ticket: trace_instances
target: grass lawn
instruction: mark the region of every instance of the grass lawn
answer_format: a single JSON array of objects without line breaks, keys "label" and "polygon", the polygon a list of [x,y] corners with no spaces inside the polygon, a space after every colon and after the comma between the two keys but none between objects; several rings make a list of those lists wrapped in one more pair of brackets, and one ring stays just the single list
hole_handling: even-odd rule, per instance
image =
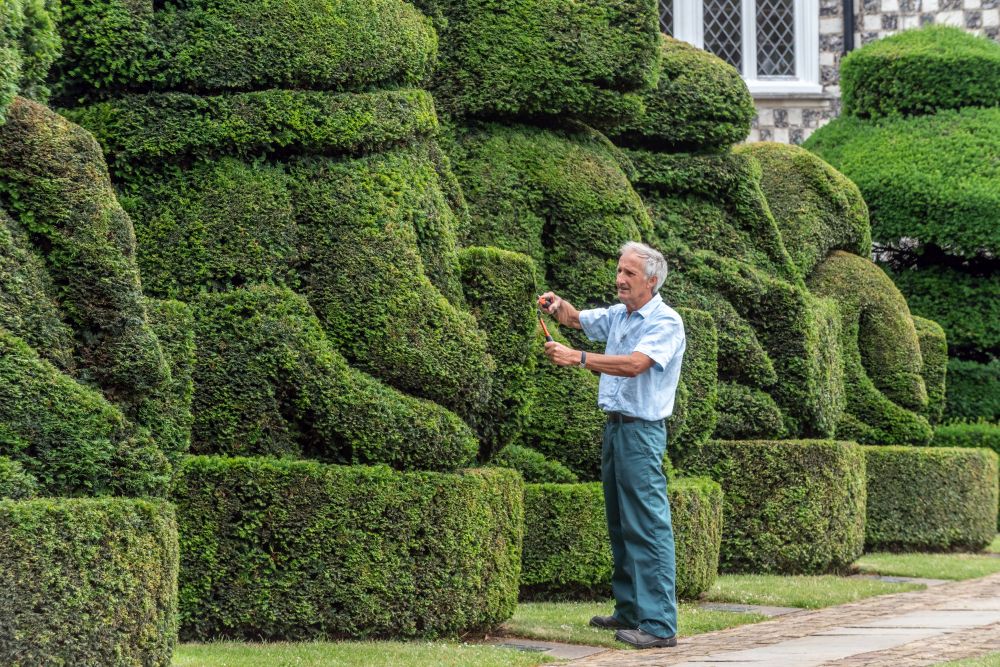
[{"label": "grass lawn", "polygon": [[1000,652],[995,652],[976,658],[971,658],[953,661],[939,663],[934,667],[1000,667]]},{"label": "grass lawn", "polygon": [[849,578],[830,575],[815,576],[741,575],[721,575],[706,596],[707,600],[719,602],[805,608],[813,609],[850,602],[878,595],[918,590],[925,587],[921,584],[898,584],[866,579]]},{"label": "grass lawn", "polygon": [[[592,616],[610,614],[613,609],[613,601],[596,602],[526,603],[519,604],[512,619],[503,625],[504,629],[509,636],[618,648],[628,648],[624,644],[614,641],[614,631],[590,627],[588,623]],[[683,637],[765,620],[764,615],[701,610],[695,604],[681,603],[678,617],[679,632]]]},{"label": "grass lawn", "polygon": [[555,660],[550,657],[538,654],[488,646],[440,642],[415,641],[409,642],[281,642],[263,644],[243,642],[186,643],[178,646],[172,663],[174,667],[395,667],[402,665],[412,667],[531,667]]},{"label": "grass lawn", "polygon": [[914,553],[897,554],[891,553],[873,553],[865,555],[854,564],[864,573],[875,573],[884,575],[959,580],[986,576],[1000,571],[1000,558],[979,554],[952,553],[942,554]]},{"label": "grass lawn", "polygon": [[989,553],[1000,553],[1000,533],[994,539],[990,545],[988,545],[985,551]]}]

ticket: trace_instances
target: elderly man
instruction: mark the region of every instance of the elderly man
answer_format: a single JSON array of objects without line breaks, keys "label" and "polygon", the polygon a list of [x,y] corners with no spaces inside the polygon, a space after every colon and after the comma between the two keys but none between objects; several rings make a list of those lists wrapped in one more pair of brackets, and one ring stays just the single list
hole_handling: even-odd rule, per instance
[{"label": "elderly man", "polygon": [[681,318],[658,294],[668,271],[663,255],[642,243],[628,242],[620,250],[616,283],[620,304],[611,307],[578,311],[568,302],[550,291],[539,298],[545,310],[563,325],[581,329],[591,340],[606,341],[605,354],[589,354],[552,341],[544,345],[548,359],[560,366],[577,365],[600,373],[598,405],[607,415],[602,448],[602,476],[606,514],[614,564],[612,588],[616,603],[612,616],[596,616],[589,622],[594,626],[617,630],[615,638],[639,648],[676,646],[675,546],[662,463],[666,445],[665,419],[671,415],[685,347],[685,334]]}]

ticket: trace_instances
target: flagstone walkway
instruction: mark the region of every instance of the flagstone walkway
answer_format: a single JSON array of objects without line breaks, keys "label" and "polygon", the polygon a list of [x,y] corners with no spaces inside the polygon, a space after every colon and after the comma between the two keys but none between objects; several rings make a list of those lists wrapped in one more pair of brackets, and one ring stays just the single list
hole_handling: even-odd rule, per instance
[{"label": "flagstone walkway", "polygon": [[834,607],[780,616],[768,621],[690,637],[681,637],[676,648],[639,651],[608,651],[572,662],[574,666],[601,667],[850,667],[866,666],[917,667],[1000,651],[1000,573],[983,578],[943,584],[919,591],[877,597]]}]

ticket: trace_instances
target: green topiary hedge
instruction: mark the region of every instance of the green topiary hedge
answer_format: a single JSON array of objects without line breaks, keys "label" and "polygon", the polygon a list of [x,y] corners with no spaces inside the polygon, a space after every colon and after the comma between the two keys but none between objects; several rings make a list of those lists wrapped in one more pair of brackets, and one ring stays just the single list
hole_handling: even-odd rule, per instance
[{"label": "green topiary hedge", "polygon": [[[584,484],[528,484],[525,488],[525,527],[521,593],[522,599],[606,596],[610,593],[612,562],[604,510],[603,491],[600,483]],[[709,479],[671,479],[668,488],[676,548],[676,584],[678,597],[694,598],[710,588],[716,579],[722,526],[722,490]]]},{"label": "green topiary hedge", "polygon": [[5,120],[5,113],[17,93],[43,102],[49,93],[44,84],[49,67],[59,53],[60,43],[56,28],[60,13],[59,3],[51,0],[7,0],[0,8],[0,126]]},{"label": "green topiary hedge", "polygon": [[996,536],[998,497],[998,466],[996,453],[983,449],[888,447],[864,447],[867,464],[868,491],[865,548],[873,550],[918,551],[959,550],[980,551]]},{"label": "green topiary hedge", "polygon": [[974,361],[967,361],[955,358],[948,360],[945,419],[985,419],[991,421],[1000,420],[1000,359],[993,359],[985,363]]},{"label": "green topiary hedge", "polygon": [[173,507],[167,502],[114,499],[48,499],[0,502],[0,618],[0,662],[7,665],[131,665],[169,666],[177,636],[177,591],[178,557],[177,526]]},{"label": "green topiary hedge", "polygon": [[913,321],[918,336],[922,362],[921,374],[927,391],[928,403],[925,414],[932,425],[940,422],[945,408],[945,397],[948,356],[948,346],[944,330],[938,323],[915,315]]},{"label": "green topiary hedge", "polygon": [[400,469],[451,470],[474,460],[477,444],[472,432],[457,416],[432,403],[404,395],[351,367],[330,344],[306,299],[287,290],[263,285],[201,297],[195,304],[196,363],[192,452],[238,455],[267,454],[298,457],[307,456],[340,463],[385,463]]},{"label": "green topiary hedge", "polygon": [[569,7],[555,0],[514,0],[501,6],[486,0],[419,0],[415,4],[433,19],[442,43],[433,86],[436,99],[453,114],[494,118],[501,117],[573,116],[590,118],[636,114],[641,108],[641,99],[636,93],[655,83],[659,57],[657,14],[652,4],[636,0],[584,0]]},{"label": "green topiary hedge", "polygon": [[981,447],[991,449],[1000,456],[1000,423],[981,422],[964,423],[959,422],[940,425],[936,427],[931,445],[938,447],[951,447],[972,448]]},{"label": "green topiary hedge", "polygon": [[922,29],[906,31],[873,42],[847,55],[841,63],[840,78],[845,115],[862,117],[932,114],[940,110],[967,107],[990,107],[1000,105],[1000,45],[987,38],[973,35],[958,27],[942,26],[929,26]]},{"label": "green topiary hedge", "polygon": [[869,260],[836,250],[815,270],[810,279],[810,286],[814,293],[836,299],[840,310],[846,407],[837,429],[837,438],[849,438],[869,444],[892,444],[897,443],[926,444],[932,435],[931,428],[924,414],[928,405],[927,390],[921,373],[923,369],[919,339],[905,300],[887,276]]},{"label": "green topiary hedge", "polygon": [[397,0],[280,0],[224,0],[209,3],[199,0],[161,8],[152,0],[66,1],[60,26],[65,52],[55,68],[62,98],[95,97],[123,90],[173,90],[184,88],[192,92],[242,91],[275,88],[349,90],[417,84],[430,73],[438,42],[428,19],[408,3]]},{"label": "green topiary hedge", "polygon": [[785,435],[782,411],[771,396],[763,391],[736,383],[720,382],[718,391],[720,415],[712,435],[717,439],[734,440]]},{"label": "green topiary hedge", "polygon": [[597,119],[596,124],[618,143],[631,146],[640,146],[655,150],[676,151],[713,149],[740,142],[747,137],[752,119],[756,113],[752,98],[739,72],[719,58],[685,42],[661,35],[662,62],[657,86],[642,93],[645,110],[639,117],[607,126],[608,119]]},{"label": "green topiary hedge", "polygon": [[872,247],[868,209],[856,185],[839,172],[813,154],[797,146],[768,142],[757,142],[737,147],[735,153],[750,156],[761,165],[760,184],[769,208],[779,228],[782,241],[801,277],[805,278],[833,250],[842,250],[864,257],[870,256]]},{"label": "green topiary hedge", "polygon": [[530,448],[515,444],[510,444],[501,450],[492,462],[497,466],[516,469],[527,483],[551,483],[566,484],[578,482],[577,476],[565,466],[557,461],[546,458],[543,454]]},{"label": "green topiary hedge", "polygon": [[460,474],[398,473],[383,467],[345,467],[268,459],[193,457],[185,462],[172,495],[177,507],[181,549],[180,608],[182,638],[306,639],[324,637],[433,637],[495,626],[510,616],[516,606],[523,524],[523,486],[516,472],[497,469],[475,470]]},{"label": "green topiary hedge", "polygon": [[724,494],[723,532],[720,565],[721,571],[793,574],[810,574],[843,571],[862,553],[865,519],[865,468],[863,451],[853,443],[833,441],[728,441],[712,440],[703,447],[697,459],[688,463],[685,473],[709,476],[721,484]]},{"label": "green topiary hedge", "polygon": [[5,457],[0,457],[0,499],[24,500],[37,496],[38,484],[34,477],[26,471],[18,461]]},{"label": "green topiary hedge", "polygon": [[[717,406],[719,398],[718,367],[718,334],[712,317],[708,312],[678,306],[677,311],[683,321],[686,339],[686,345],[673,414],[667,423],[669,456],[670,460],[679,466],[689,451],[696,449],[712,435],[718,420]],[[671,291],[669,283],[665,292]]]},{"label": "green topiary hedge", "polygon": [[970,258],[983,253],[996,253],[1000,246],[1000,163],[990,157],[1000,153],[1000,108],[969,108],[958,111],[945,111],[929,116],[891,120],[875,123],[847,117],[836,119],[811,135],[804,146],[822,157],[856,183],[869,206],[874,240],[884,245],[896,246],[902,238],[915,240],[922,245],[932,244],[953,255]]}]

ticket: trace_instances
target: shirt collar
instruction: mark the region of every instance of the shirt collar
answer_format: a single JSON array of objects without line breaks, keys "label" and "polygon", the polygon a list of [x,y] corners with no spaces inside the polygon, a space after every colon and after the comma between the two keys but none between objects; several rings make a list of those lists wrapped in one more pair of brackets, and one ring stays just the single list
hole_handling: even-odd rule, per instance
[{"label": "shirt collar", "polygon": [[643,306],[635,312],[642,316],[645,320],[649,314],[663,301],[661,295],[657,293]]}]

